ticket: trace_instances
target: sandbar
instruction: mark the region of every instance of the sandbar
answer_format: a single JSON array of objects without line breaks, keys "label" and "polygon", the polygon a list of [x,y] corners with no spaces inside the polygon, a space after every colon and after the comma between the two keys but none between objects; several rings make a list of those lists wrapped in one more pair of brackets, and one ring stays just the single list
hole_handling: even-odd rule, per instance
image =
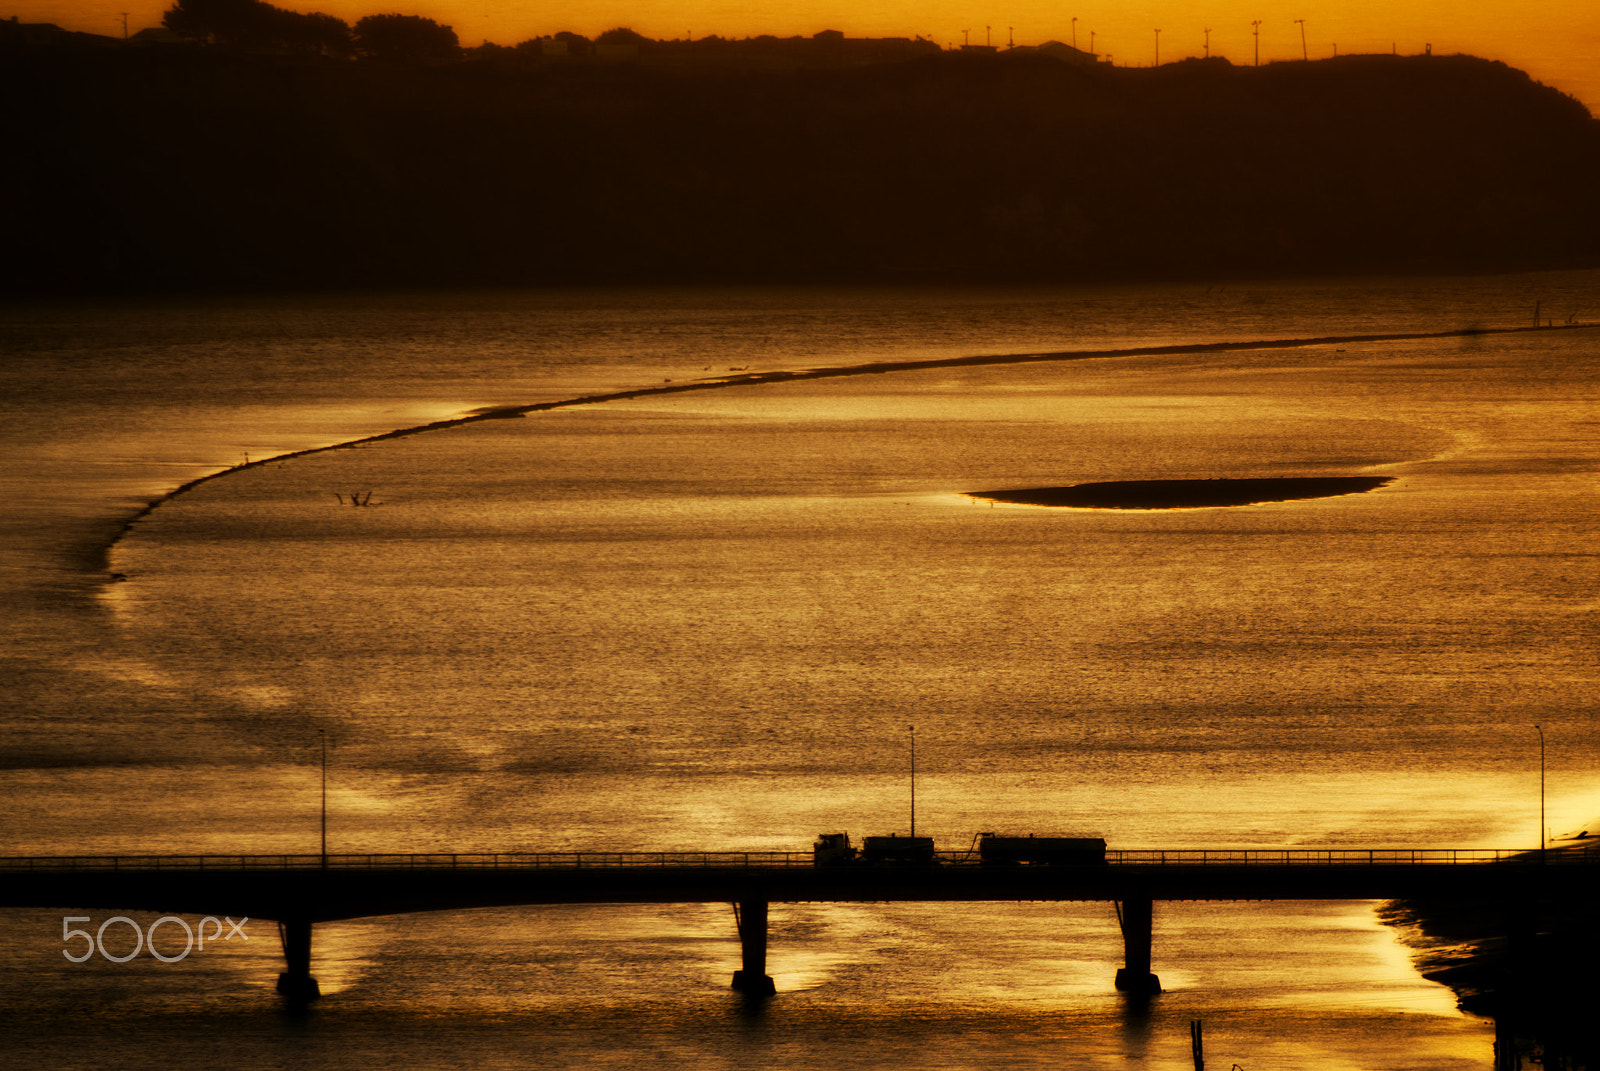
[{"label": "sandbar", "polygon": [[1271,477],[1257,478],[1168,479],[1097,482],[1059,487],[967,492],[970,497],[1008,503],[1058,507],[1147,510],[1223,507],[1330,497],[1368,492],[1391,481],[1393,477]]}]

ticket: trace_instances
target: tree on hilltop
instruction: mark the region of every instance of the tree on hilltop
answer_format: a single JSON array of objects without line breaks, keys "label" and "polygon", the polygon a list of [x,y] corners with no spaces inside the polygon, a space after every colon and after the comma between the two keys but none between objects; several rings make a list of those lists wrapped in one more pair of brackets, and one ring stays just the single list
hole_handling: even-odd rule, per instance
[{"label": "tree on hilltop", "polygon": [[377,59],[398,62],[415,63],[456,58],[460,50],[458,38],[452,28],[422,16],[394,14],[365,16],[354,25],[354,39],[356,50],[362,55]]},{"label": "tree on hilltop", "polygon": [[256,0],[179,0],[163,14],[162,26],[183,37],[209,44],[231,44],[240,43],[258,31],[265,5]]},{"label": "tree on hilltop", "polygon": [[588,55],[592,49],[592,42],[582,35],[569,31],[560,31],[553,34],[552,41],[564,43],[568,54],[573,56]]},{"label": "tree on hilltop", "polygon": [[595,43],[610,45],[644,45],[652,43],[649,39],[630,28],[618,27],[601,32],[595,39]]},{"label": "tree on hilltop", "polygon": [[298,33],[307,43],[327,55],[347,58],[354,54],[354,43],[351,27],[338,17],[320,12],[298,16]]},{"label": "tree on hilltop", "polygon": [[178,0],[163,16],[162,25],[180,36],[205,43],[242,47],[314,52],[335,56],[349,56],[352,50],[350,26],[337,17],[321,13],[303,14],[276,7],[261,0]]}]

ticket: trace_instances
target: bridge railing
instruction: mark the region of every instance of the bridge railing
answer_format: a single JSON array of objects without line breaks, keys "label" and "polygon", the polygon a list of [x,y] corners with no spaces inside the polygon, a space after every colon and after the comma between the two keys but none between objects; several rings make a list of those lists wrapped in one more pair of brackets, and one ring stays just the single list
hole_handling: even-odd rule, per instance
[{"label": "bridge railing", "polygon": [[[1292,849],[1120,850],[1107,851],[1107,862],[1115,865],[1240,866],[1441,866],[1505,863],[1539,863],[1541,854],[1537,849],[1311,849]],[[1554,850],[1543,853],[1543,862],[1551,864],[1588,863],[1600,861],[1600,853],[1585,848]]]},{"label": "bridge railing", "polygon": [[713,867],[728,868],[813,867],[812,852],[801,852],[565,852],[481,853],[347,853],[320,855],[67,856],[0,857],[0,872],[70,870],[118,871],[287,870],[528,869]]},{"label": "bridge railing", "polygon": [[[79,856],[34,856],[0,857],[0,872],[98,871],[309,870],[581,869],[586,868],[811,868],[814,864],[812,852],[516,852],[508,853],[368,853],[251,855]],[[1427,867],[1540,863],[1541,853],[1536,849],[1324,849],[1288,848],[1284,849],[1143,849],[1107,851],[1106,862],[1113,866],[1235,867],[1300,866],[1359,867]],[[1600,846],[1552,849],[1542,854],[1542,861],[1551,865],[1600,864]],[[945,866],[982,866],[976,852],[939,852],[938,861]]]}]

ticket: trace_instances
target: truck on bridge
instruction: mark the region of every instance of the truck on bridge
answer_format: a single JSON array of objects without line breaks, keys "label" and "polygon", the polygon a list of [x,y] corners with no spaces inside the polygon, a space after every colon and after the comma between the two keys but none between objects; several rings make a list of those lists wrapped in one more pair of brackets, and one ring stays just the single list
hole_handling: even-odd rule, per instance
[{"label": "truck on bridge", "polygon": [[[1101,838],[1046,836],[1005,836],[985,831],[976,837],[976,861],[983,866],[1101,865],[1106,863],[1106,842]],[[847,833],[820,834],[813,846],[813,861],[816,866],[879,865],[935,865],[941,862],[933,838],[897,835],[865,837],[860,849],[853,846]],[[973,850],[955,854],[948,861],[973,862]]]},{"label": "truck on bridge", "polygon": [[876,865],[935,865],[937,861],[934,838],[895,835],[866,837],[860,850],[853,846],[847,833],[820,834],[813,847],[813,861],[816,866],[839,866],[859,864]]},{"label": "truck on bridge", "polygon": [[1025,837],[1004,836],[989,832],[978,834],[978,850],[980,862],[984,865],[1096,865],[1106,864],[1106,841],[1100,838],[1047,836],[1042,838],[1032,835]]}]

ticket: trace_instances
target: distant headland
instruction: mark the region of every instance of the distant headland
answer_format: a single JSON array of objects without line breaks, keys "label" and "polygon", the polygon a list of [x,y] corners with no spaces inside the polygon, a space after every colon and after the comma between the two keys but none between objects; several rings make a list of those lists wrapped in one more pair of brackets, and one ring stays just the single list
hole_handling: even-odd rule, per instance
[{"label": "distant headland", "polygon": [[1363,493],[1392,482],[1390,477],[1270,477],[1262,478],[1168,479],[1094,482],[1062,487],[970,492],[970,497],[998,502],[1057,507],[1134,510],[1150,510],[1225,507],[1320,498]]},{"label": "distant headland", "polygon": [[[828,32],[805,38],[653,42],[619,30],[593,40],[567,35],[465,50],[412,15],[346,26],[350,46],[289,47],[284,41],[178,41],[173,30],[140,46],[112,47],[0,23],[0,92],[10,104],[0,121],[9,151],[0,190],[11,205],[0,286],[10,294],[458,285],[718,282],[894,283],[1205,279],[1271,275],[1500,271],[1600,265],[1600,125],[1580,103],[1502,64],[1464,56],[1359,55],[1240,68],[1220,58],[1120,69],[1072,46],[943,48],[917,38],[856,40]],[[338,26],[295,23],[274,33],[339,35]]]}]

